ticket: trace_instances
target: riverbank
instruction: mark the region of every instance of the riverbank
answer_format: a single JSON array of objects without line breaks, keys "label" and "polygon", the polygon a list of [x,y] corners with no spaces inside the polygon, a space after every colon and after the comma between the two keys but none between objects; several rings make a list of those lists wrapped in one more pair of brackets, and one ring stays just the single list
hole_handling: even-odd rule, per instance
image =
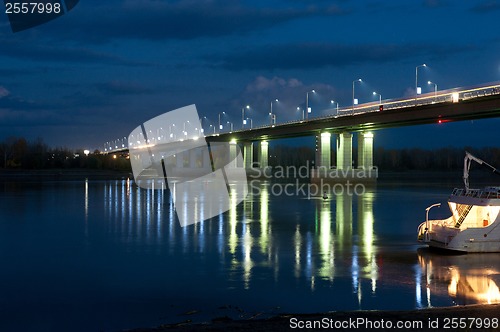
[{"label": "riverbank", "polygon": [[235,320],[225,317],[216,318],[209,322],[193,324],[188,320],[175,324],[167,324],[153,328],[142,328],[126,330],[128,332],[192,331],[289,331],[294,329],[317,330],[336,330],[380,331],[398,328],[398,324],[405,324],[397,330],[408,331],[447,331],[452,330],[457,331],[498,331],[500,327],[500,304],[493,304],[489,305],[472,305],[403,311],[364,311],[336,312],[312,314],[283,314],[267,319],[259,319],[258,313],[253,319]]},{"label": "riverbank", "polygon": [[51,181],[71,181],[88,179],[89,180],[119,180],[134,176],[130,173],[125,171],[105,170],[73,169],[57,169],[35,170],[0,169],[0,181],[4,182],[9,181],[21,182],[44,181],[48,180]]}]

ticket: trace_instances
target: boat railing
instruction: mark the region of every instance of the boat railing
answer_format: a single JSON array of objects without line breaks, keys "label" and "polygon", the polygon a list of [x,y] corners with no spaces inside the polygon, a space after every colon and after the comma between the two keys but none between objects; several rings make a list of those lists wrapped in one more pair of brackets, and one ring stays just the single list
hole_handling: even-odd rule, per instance
[{"label": "boat railing", "polygon": [[488,191],[483,190],[479,189],[471,189],[467,190],[459,188],[455,188],[452,193],[452,196],[475,197],[474,198],[498,199],[500,199],[500,192]]}]

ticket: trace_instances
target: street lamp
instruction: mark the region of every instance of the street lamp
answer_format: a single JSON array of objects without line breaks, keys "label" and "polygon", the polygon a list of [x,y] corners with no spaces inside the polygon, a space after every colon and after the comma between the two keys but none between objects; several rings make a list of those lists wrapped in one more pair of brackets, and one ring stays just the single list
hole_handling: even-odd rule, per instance
[{"label": "street lamp", "polygon": [[[302,119],[304,122],[305,118],[305,111],[303,108],[302,113]],[[299,107],[297,107],[297,111],[299,111],[302,109]]]},{"label": "street lamp", "polygon": [[[273,123],[273,102],[278,102],[278,99],[274,99],[276,100],[271,101],[270,106],[270,114],[269,112],[270,118],[271,123],[270,121],[271,126]],[[275,115],[274,118],[275,120]]]},{"label": "street lamp", "polygon": [[429,81],[428,82],[427,81],[428,85],[434,85],[434,99],[436,99],[438,86],[437,85],[436,83]]},{"label": "street lamp", "polygon": [[227,121],[227,124],[230,125],[230,132],[233,132],[233,123],[229,121]]},{"label": "street lamp", "polygon": [[376,96],[378,95],[379,97],[379,104],[381,104],[381,99],[382,101],[381,94],[377,93],[378,92],[373,92],[373,95]]},{"label": "street lamp", "polygon": [[330,104],[335,104],[336,102],[336,111],[338,115],[339,103],[333,100],[329,101],[332,103]]},{"label": "street lamp", "polygon": [[220,113],[218,114],[219,128],[219,134],[220,132],[223,128],[222,124],[221,123],[221,114],[225,114],[225,112]]},{"label": "street lamp", "polygon": [[208,121],[208,120],[206,116],[202,116],[204,117],[200,118],[200,123],[201,125],[200,130],[200,134],[203,134],[204,133],[203,120],[204,119]]},{"label": "street lamp", "polygon": [[309,99],[309,93],[315,93],[315,92],[314,88],[313,90],[307,92],[306,95],[306,107],[307,111],[306,114],[306,118],[308,118],[308,113],[311,113],[311,109],[309,107],[309,101],[308,103]]},{"label": "street lamp", "polygon": [[357,79],[352,82],[352,97],[353,101],[352,106],[352,114],[354,114],[354,107],[356,103],[357,105],[357,100],[355,98],[355,83],[358,82],[362,82],[362,80],[361,79]]},{"label": "street lamp", "polygon": [[246,119],[250,121],[250,129],[254,128],[253,127],[253,119],[252,118],[248,118]]},{"label": "street lamp", "polygon": [[244,127],[245,124],[246,126],[245,110],[245,108],[248,109],[250,109],[250,106],[248,105],[245,107],[242,107],[242,130]]},{"label": "street lamp", "polygon": [[416,66],[415,71],[415,98],[416,100],[419,93],[418,88],[418,68],[423,67],[427,67],[425,63],[424,64]]}]

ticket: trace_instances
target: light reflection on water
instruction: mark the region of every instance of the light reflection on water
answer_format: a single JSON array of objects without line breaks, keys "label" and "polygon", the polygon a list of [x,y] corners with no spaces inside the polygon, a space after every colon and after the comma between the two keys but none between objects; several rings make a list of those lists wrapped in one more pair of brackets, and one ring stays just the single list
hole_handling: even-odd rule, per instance
[{"label": "light reflection on water", "polygon": [[[368,309],[409,309],[458,304],[499,302],[499,255],[444,256],[416,250],[415,233],[427,203],[446,198],[448,187],[433,193],[424,189],[370,189],[362,196],[336,195],[328,199],[275,196],[270,182],[255,182],[247,199],[237,206],[235,187],[230,190],[231,210],[209,220],[186,227],[179,226],[169,190],[140,190],[130,179],[118,181],[95,181],[5,185],[0,188],[0,256],[4,267],[0,282],[9,286],[0,302],[0,327],[21,324],[10,320],[20,310],[33,318],[26,328],[56,331],[47,321],[60,321],[60,314],[68,315],[68,325],[77,318],[59,308],[76,306],[75,313],[87,313],[80,323],[83,331],[91,328],[114,329],[156,325],[186,319],[177,315],[186,310],[197,309],[202,313],[189,319],[200,320],[227,315],[238,318],[242,311],[228,312],[220,307],[234,306],[250,312],[309,312]],[[29,241],[14,241],[31,233],[36,231]],[[56,305],[45,298],[59,295]],[[44,315],[34,313],[44,304]],[[61,277],[68,286],[61,286]],[[27,209],[35,203],[37,209]],[[24,264],[20,270],[16,261]],[[22,283],[29,279],[30,287]]]}]

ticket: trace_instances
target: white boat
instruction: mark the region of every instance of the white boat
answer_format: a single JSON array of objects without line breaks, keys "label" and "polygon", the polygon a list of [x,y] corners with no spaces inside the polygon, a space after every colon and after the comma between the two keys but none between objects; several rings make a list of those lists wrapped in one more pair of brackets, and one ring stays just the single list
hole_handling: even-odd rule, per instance
[{"label": "white boat", "polygon": [[418,241],[426,244],[431,247],[466,253],[500,252],[500,186],[491,186],[480,189],[469,189],[468,177],[471,161],[474,161],[489,168],[496,174],[500,174],[497,169],[467,152],[464,161],[464,177],[465,189],[454,189],[448,200],[451,216],[443,220],[429,220],[429,213],[430,209],[441,204],[434,204],[426,209],[426,220],[418,226]]}]

